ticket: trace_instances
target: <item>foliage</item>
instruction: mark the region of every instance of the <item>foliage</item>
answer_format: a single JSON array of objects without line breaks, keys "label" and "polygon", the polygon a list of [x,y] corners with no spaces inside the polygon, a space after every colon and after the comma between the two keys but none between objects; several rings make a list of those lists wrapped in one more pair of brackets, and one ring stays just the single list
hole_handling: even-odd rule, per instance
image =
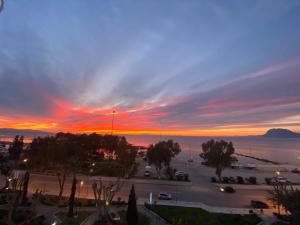
[{"label": "foliage", "polygon": [[276,206],[278,210],[278,214],[280,214],[280,207],[282,207],[286,210],[290,212],[293,219],[293,224],[299,225],[300,223],[300,190],[296,190],[292,187],[294,186],[290,186],[287,184],[278,182],[274,182],[273,185],[273,190],[269,191],[269,197],[268,199]]},{"label": "foliage", "polygon": [[110,206],[112,205],[113,199],[116,193],[119,192],[122,187],[122,183],[119,177],[116,181],[111,181],[105,182],[101,179],[95,180],[92,186],[95,200],[98,208],[98,216],[100,221],[105,222],[109,211]]},{"label": "foliage", "polygon": [[134,185],[132,185],[132,186],[129,197],[128,202],[128,206],[126,215],[127,221],[127,225],[138,225],[138,217],[137,204],[136,200],[137,201],[135,193]]},{"label": "foliage", "polygon": [[229,167],[232,163],[237,161],[237,160],[233,155],[235,151],[232,142],[227,142],[222,140],[220,141],[211,140],[207,142],[202,144],[202,151],[203,151],[200,155],[201,158],[204,159],[206,165],[214,167],[216,170],[216,175],[218,176],[220,183],[221,181],[221,174],[224,169],[224,168]]},{"label": "foliage", "polygon": [[68,217],[73,217],[74,213],[74,208],[75,198],[76,190],[77,180],[74,174],[73,178],[71,190],[69,201]]},{"label": "foliage", "polygon": [[290,212],[292,216],[293,222],[293,224],[298,225],[300,225],[300,190],[290,190],[286,195],[284,198],[283,204],[284,208]]},{"label": "foliage", "polygon": [[160,178],[160,173],[163,167],[163,166],[167,167],[169,166],[172,159],[173,158],[181,152],[181,150],[180,145],[172,140],[167,140],[169,141],[161,141],[157,143],[154,145],[150,145],[147,152],[147,156],[149,164],[152,165],[152,163],[155,167],[159,178]]},{"label": "foliage", "polygon": [[23,179],[24,179],[23,183],[22,194],[21,200],[21,204],[25,204],[27,200],[28,187],[30,176],[29,172],[27,170],[26,172]]},{"label": "foliage", "polygon": [[189,225],[193,224],[194,225],[220,225],[218,224],[227,225],[255,225],[259,223],[260,219],[255,215],[245,215],[231,214],[211,213],[199,208],[179,207],[174,206],[152,205],[145,205],[159,215],[167,221],[172,224]]},{"label": "foliage", "polygon": [[278,209],[278,214],[280,214],[280,208],[282,207],[284,200],[284,196],[286,195],[287,191],[287,185],[285,183],[275,182],[272,184],[273,188],[273,189],[268,191],[269,195],[268,199],[275,207],[276,205],[277,211]]},{"label": "foliage", "polygon": [[[62,185],[63,176],[71,171],[84,172],[93,171],[96,169],[91,165],[99,160],[103,160],[104,155],[116,161],[121,169],[119,174],[125,176],[130,170],[135,161],[136,153],[133,146],[128,143],[125,137],[109,135],[89,134],[81,134],[59,133],[54,136],[43,137],[34,138],[31,144],[27,155],[30,160],[31,168],[44,170],[53,169],[60,171],[59,175],[60,175],[61,182]],[[74,165],[73,161],[77,162],[77,165]]]},{"label": "foliage", "polygon": [[[150,225],[149,219],[143,214],[142,213],[138,213],[138,225]],[[127,221],[126,212],[122,211],[120,212],[119,213],[121,220],[121,225],[125,225],[128,223],[126,223]]]},{"label": "foliage", "polygon": [[9,150],[9,159],[12,160],[19,161],[24,145],[24,137],[22,136],[17,135],[17,137],[16,135],[12,144],[11,144],[8,150]]}]

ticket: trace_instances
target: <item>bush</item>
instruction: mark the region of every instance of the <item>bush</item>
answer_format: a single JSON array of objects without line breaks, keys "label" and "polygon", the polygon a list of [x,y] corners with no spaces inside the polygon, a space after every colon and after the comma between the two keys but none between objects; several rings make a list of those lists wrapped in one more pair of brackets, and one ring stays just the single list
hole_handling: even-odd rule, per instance
[{"label": "bush", "polygon": [[247,181],[251,184],[255,184],[253,185],[257,184],[257,180],[256,177],[252,177],[254,176],[247,178]]},{"label": "bush", "polygon": [[39,216],[33,219],[28,223],[23,224],[25,225],[46,225],[45,219],[47,219],[43,216]]},{"label": "bush", "polygon": [[244,180],[243,177],[239,176],[237,178],[237,183],[240,184],[244,184]]},{"label": "bush", "polygon": [[7,200],[5,199],[7,199],[6,195],[1,195],[0,198],[0,205],[7,204]]},{"label": "bush", "polygon": [[26,221],[27,219],[33,216],[33,212],[29,210],[18,210],[14,213],[13,218],[14,223],[18,224],[18,223]]},{"label": "bush", "polygon": [[229,183],[229,178],[227,177],[223,177],[223,183]]},{"label": "bush", "polygon": [[267,185],[271,185],[272,182],[272,178],[265,178],[265,181]]},{"label": "bush", "polygon": [[232,183],[236,183],[235,179],[233,178],[235,177],[229,177],[229,182]]}]

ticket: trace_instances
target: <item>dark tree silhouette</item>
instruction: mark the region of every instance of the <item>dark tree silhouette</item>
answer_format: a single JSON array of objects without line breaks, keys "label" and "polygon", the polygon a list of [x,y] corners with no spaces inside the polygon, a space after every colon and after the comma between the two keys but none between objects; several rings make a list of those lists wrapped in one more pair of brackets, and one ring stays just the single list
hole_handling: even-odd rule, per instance
[{"label": "dark tree silhouette", "polygon": [[137,204],[137,200],[136,198],[134,185],[132,185],[132,186],[129,197],[128,202],[127,214],[126,215],[127,221],[127,225],[138,225],[138,217]]},{"label": "dark tree silhouette", "polygon": [[290,212],[292,217],[292,224],[296,225],[300,225],[300,190],[296,190],[292,189],[291,190],[287,192],[284,198],[283,204],[284,208]]},{"label": "dark tree silhouette", "polygon": [[172,139],[167,141],[161,141],[154,145],[150,145],[147,152],[147,156],[149,164],[152,165],[152,163],[155,167],[159,178],[160,178],[161,170],[164,166],[169,166],[172,159],[174,157],[180,153],[181,151],[180,145],[178,143],[174,143]]},{"label": "dark tree silhouette", "polygon": [[15,135],[15,138],[13,142],[9,148],[9,159],[18,162],[20,158],[23,148],[24,144],[24,140],[23,136],[21,136],[17,135],[16,137]]},{"label": "dark tree silhouette", "polygon": [[22,193],[21,204],[25,204],[27,200],[28,187],[30,176],[30,174],[27,170],[25,174],[24,173]]},{"label": "dark tree silhouette", "polygon": [[232,142],[227,142],[222,140],[220,141],[211,140],[207,142],[202,144],[202,147],[203,153],[200,154],[200,157],[204,159],[206,165],[214,167],[216,170],[216,175],[218,176],[220,183],[221,181],[221,175],[223,170],[234,162],[238,161],[237,160],[233,155],[235,151]]},{"label": "dark tree silhouette", "polygon": [[72,217],[74,216],[74,212],[75,198],[76,190],[77,180],[75,175],[74,174],[72,184],[70,197],[69,198],[69,202],[68,217]]}]

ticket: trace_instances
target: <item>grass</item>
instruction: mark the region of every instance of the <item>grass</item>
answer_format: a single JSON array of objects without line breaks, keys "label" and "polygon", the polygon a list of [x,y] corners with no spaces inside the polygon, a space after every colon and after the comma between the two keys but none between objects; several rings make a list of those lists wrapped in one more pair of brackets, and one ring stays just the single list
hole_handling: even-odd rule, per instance
[{"label": "grass", "polygon": [[56,214],[57,218],[61,220],[62,221],[61,225],[78,225],[82,223],[92,212],[80,211],[79,210],[77,217],[69,218],[65,212],[60,212]]},{"label": "grass", "polygon": [[[67,206],[68,204],[68,197],[62,197],[61,201],[59,203],[58,196],[54,195],[45,195],[44,197],[43,195],[42,202],[43,204],[51,206]],[[76,199],[76,202],[78,202],[78,205],[83,207],[87,207],[90,206],[94,207],[96,204],[95,200],[91,199],[87,199],[79,198],[81,199]]]},{"label": "grass", "polygon": [[[140,213],[138,213],[138,225],[148,225],[150,224],[148,218],[142,214]],[[125,225],[127,224],[126,219],[126,212],[124,211],[120,212],[119,213],[121,220],[121,225]]]},{"label": "grass", "polygon": [[197,208],[180,207],[172,206],[153,205],[151,206],[148,205],[147,207],[152,210],[163,218],[167,221],[173,225],[221,225],[254,225],[258,224],[261,220],[255,215],[243,215],[231,214],[211,213],[201,209]]}]

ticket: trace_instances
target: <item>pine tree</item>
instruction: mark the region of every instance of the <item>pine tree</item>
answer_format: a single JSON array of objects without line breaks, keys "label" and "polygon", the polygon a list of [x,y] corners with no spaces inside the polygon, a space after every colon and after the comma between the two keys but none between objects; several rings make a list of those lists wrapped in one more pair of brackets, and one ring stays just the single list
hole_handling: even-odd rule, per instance
[{"label": "pine tree", "polygon": [[129,197],[128,201],[127,218],[127,225],[138,225],[138,215],[136,199],[135,190],[134,185],[132,185],[132,186]]},{"label": "pine tree", "polygon": [[27,170],[24,176],[23,187],[22,191],[22,195],[21,204],[25,204],[27,200],[28,187],[30,176],[29,172]]},{"label": "pine tree", "polygon": [[76,188],[77,180],[75,176],[74,174],[73,178],[70,197],[69,200],[68,218],[69,217],[73,217],[74,215],[74,208],[75,200]]}]

